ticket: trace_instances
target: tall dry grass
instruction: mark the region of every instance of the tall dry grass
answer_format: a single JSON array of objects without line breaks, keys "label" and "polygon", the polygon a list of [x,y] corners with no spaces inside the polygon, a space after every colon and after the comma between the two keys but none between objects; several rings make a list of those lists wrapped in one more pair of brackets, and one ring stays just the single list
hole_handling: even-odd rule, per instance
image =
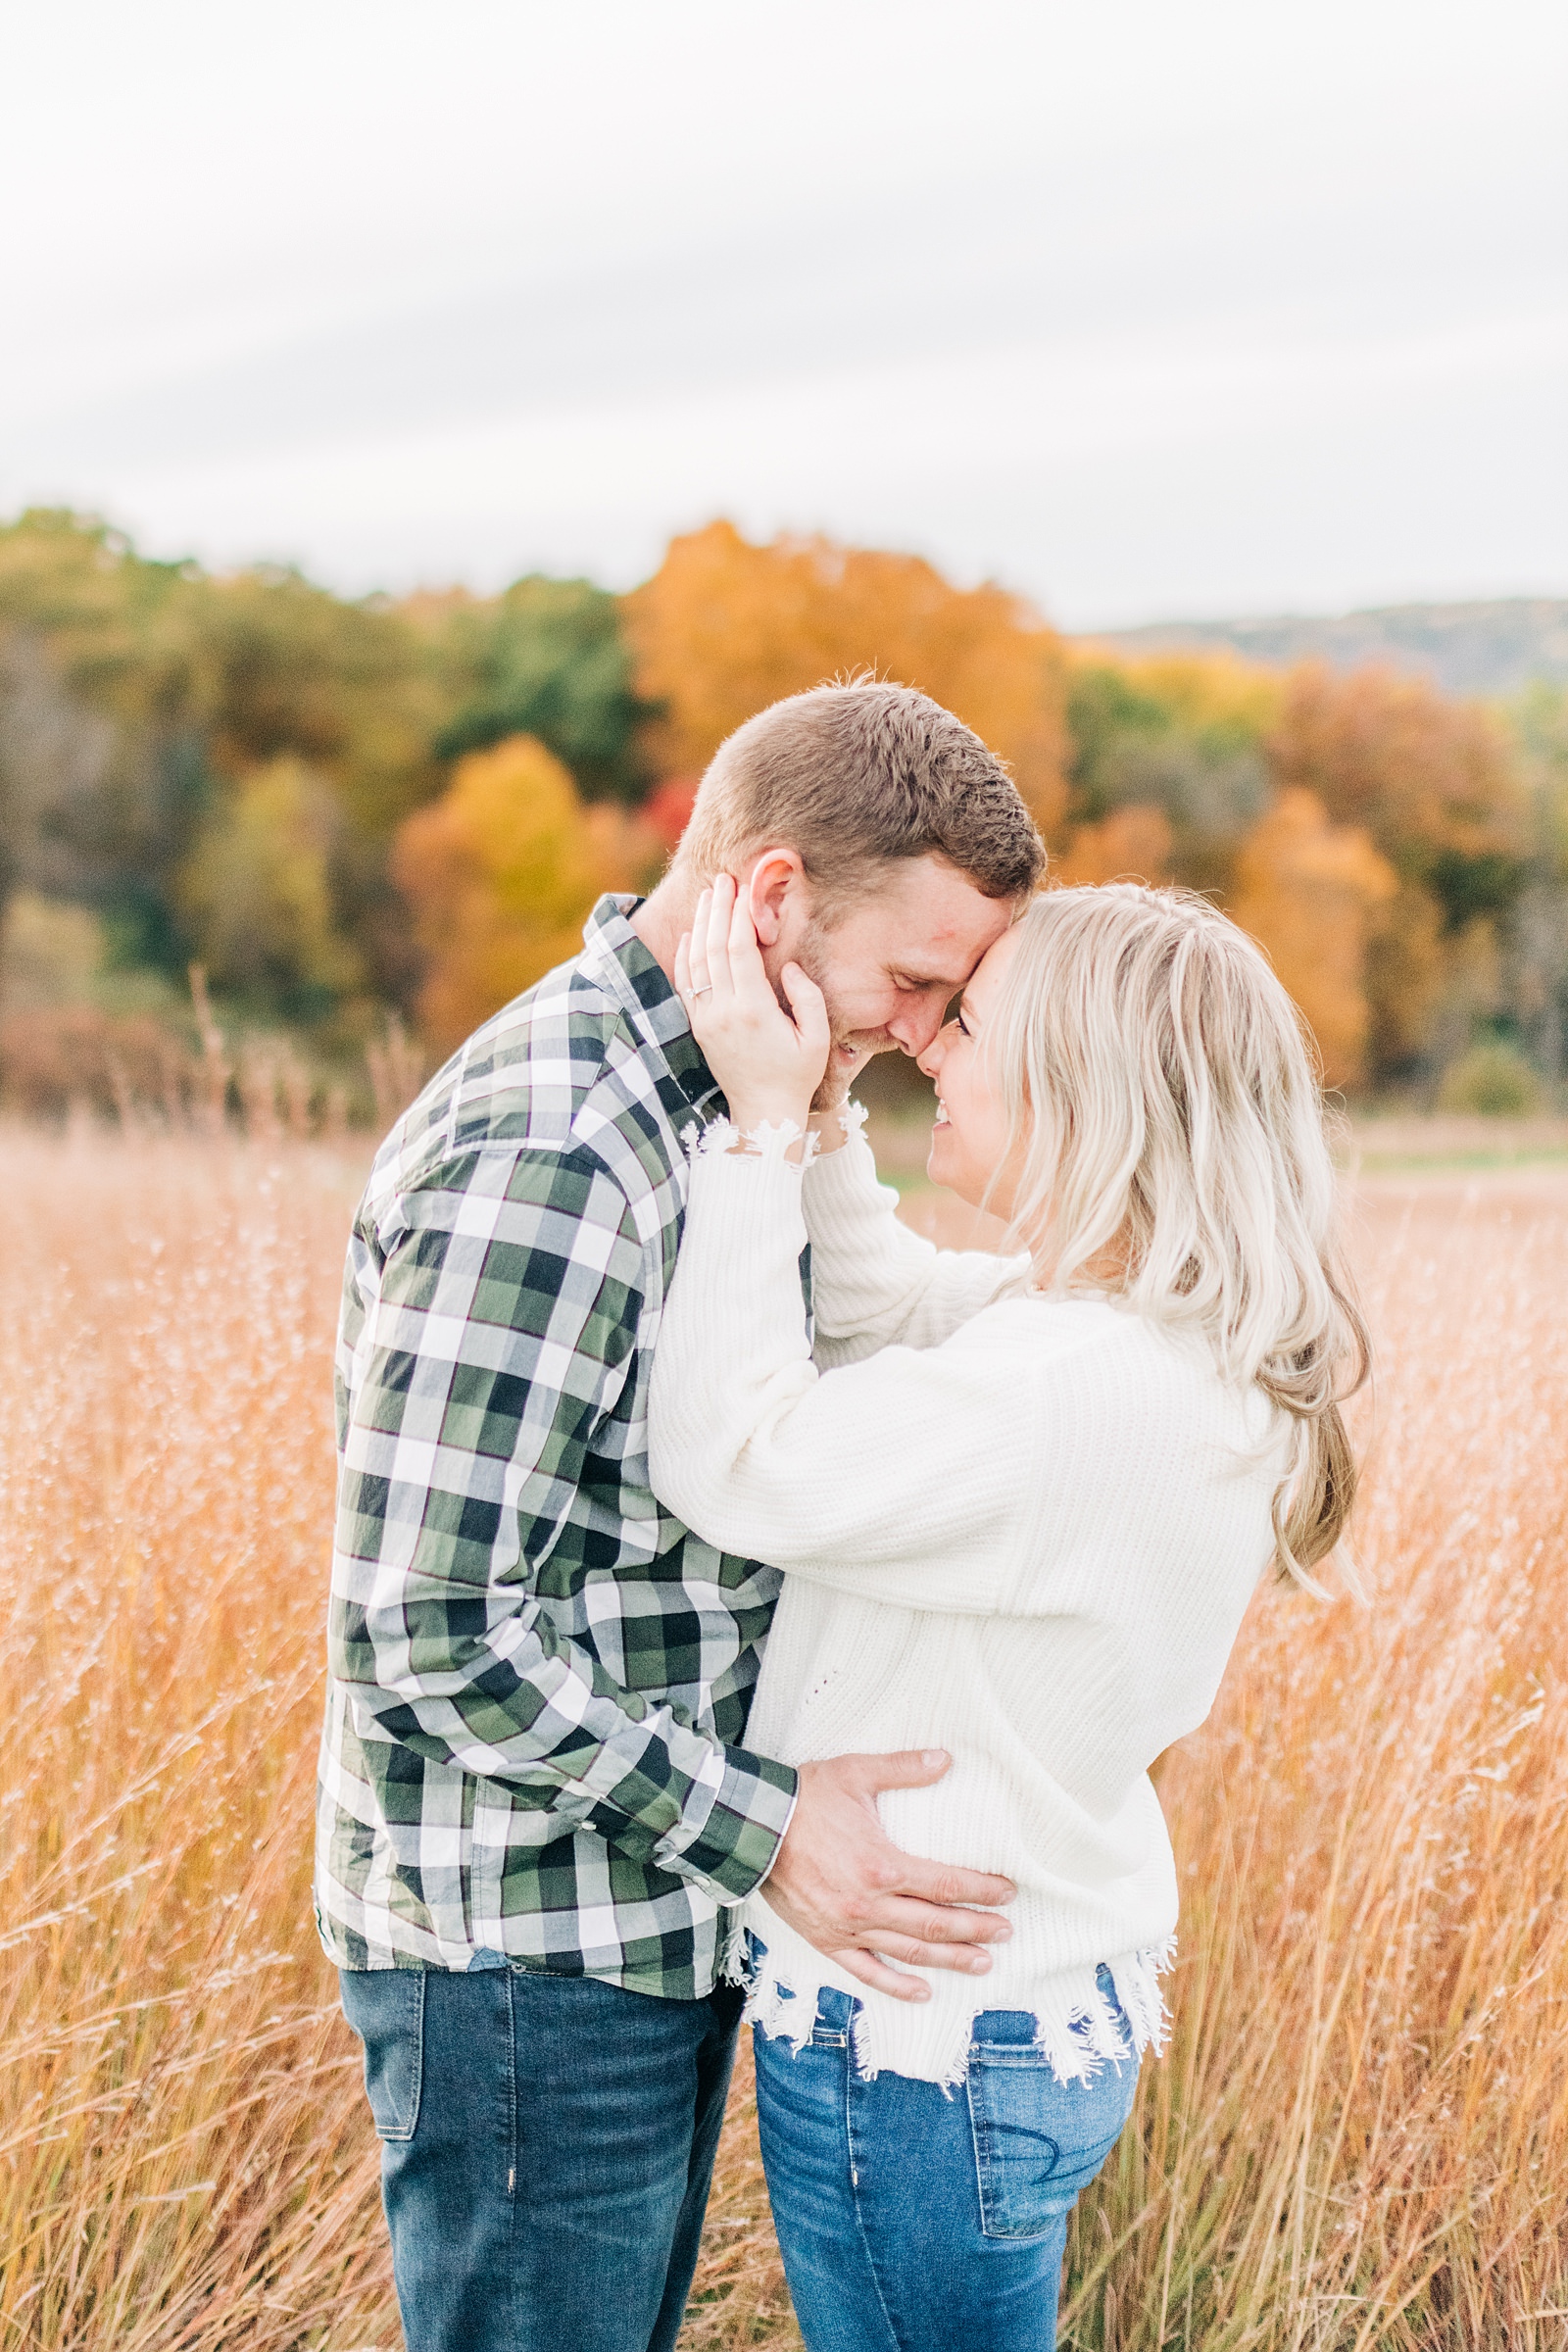
[{"label": "tall dry grass", "polygon": [[[344,2352],[398,2342],[356,2057],[310,1926],[308,1835],[331,1457],[325,1360],[355,1165],[322,1148],[174,1141],[63,1145],[0,1138],[0,2345],[147,2352]],[[1568,1183],[1548,1176],[1471,1187],[1429,1180],[1367,1189],[1361,1252],[1384,1357],[1361,1551],[1377,1601],[1368,1615],[1261,1593],[1214,1719],[1162,1771],[1183,1867],[1186,1915],[1170,2055],[1146,2071],[1139,2121],[1078,2223],[1063,2340],[1106,2352],[1546,2347],[1568,2343],[1568,1758],[1561,1703],[1568,1601]],[[687,2340],[705,2348],[794,2342],[740,2083]]]},{"label": "tall dry grass", "polygon": [[308,1835],[318,1686],[323,1527],[333,1460],[324,1358],[352,1179],[328,1157],[298,1149],[280,1162],[221,1142],[60,1147],[15,1135],[4,1142],[5,1239],[0,1248],[0,1443],[4,1550],[0,1578],[0,2303],[7,2346],[227,2347],[391,2340],[382,2253],[374,2230],[374,2160],[355,2104],[354,2066],[310,1932]]},{"label": "tall dry grass", "polygon": [[1553,1179],[1367,1187],[1360,1203],[1359,1256],[1382,1367],[1360,1420],[1371,1450],[1356,1542],[1373,1606],[1322,1610],[1279,1587],[1260,1592],[1211,1722],[1166,1760],[1160,1783],[1181,1863],[1184,1916],[1170,2055],[1146,2073],[1137,2126],[1078,2225],[1063,2339],[1073,2347],[1341,2348],[1355,2352],[1543,2352],[1568,2344],[1568,1183]]}]

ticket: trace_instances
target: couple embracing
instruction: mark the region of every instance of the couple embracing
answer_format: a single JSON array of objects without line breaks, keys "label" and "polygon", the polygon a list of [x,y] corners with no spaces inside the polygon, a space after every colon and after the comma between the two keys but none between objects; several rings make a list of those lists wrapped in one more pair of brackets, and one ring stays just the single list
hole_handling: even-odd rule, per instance
[{"label": "couple embracing", "polygon": [[[761,2142],[788,2281],[808,2352],[1046,2352],[1053,2343],[1068,2212],[1126,2126],[1178,1918],[1174,1860],[1148,1768],[1208,1712],[1250,1593],[1269,1565],[1303,1580],[1336,1544],[1355,1482],[1337,1401],[1364,1363],[1362,1329],[1335,1261],[1334,1184],[1316,1085],[1293,1008],[1260,954],[1205,902],[1133,886],[1040,892],[1045,852],[1003,764],[952,714],[910,689],[864,682],[799,695],[753,717],[714,756],[669,873],[646,901],[601,901],[579,956],[491,1019],[429,1085],[378,1153],[351,1240],[338,1354],[340,1476],[318,1854],[318,1924],[364,2051],[408,2352],[670,2352],[682,2324],[742,2011],[754,2020]],[[931,1177],[1008,1222],[1003,1254],[938,1251],[898,1221],[847,1092],[866,1055],[899,1047],[936,1083]]]}]

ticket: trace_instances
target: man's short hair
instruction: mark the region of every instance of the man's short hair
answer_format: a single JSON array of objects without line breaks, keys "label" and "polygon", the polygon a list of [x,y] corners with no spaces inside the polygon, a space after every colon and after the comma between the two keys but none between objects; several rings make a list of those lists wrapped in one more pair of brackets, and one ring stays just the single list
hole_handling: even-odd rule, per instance
[{"label": "man's short hair", "polygon": [[735,868],[751,854],[776,843],[798,852],[825,919],[874,885],[877,870],[896,860],[934,855],[945,858],[990,899],[1020,901],[1038,887],[1047,856],[1032,818],[1004,764],[966,725],[926,694],[898,684],[866,681],[820,686],[774,703],[744,723],[719,746],[703,778],[674,863],[697,881]]}]

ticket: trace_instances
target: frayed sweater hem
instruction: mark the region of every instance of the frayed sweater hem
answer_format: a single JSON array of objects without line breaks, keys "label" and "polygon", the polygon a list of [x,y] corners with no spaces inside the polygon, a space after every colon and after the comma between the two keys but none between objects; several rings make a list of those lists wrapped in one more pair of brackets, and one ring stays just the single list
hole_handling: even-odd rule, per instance
[{"label": "frayed sweater hem", "polygon": [[[1159,1979],[1174,1963],[1174,1937],[1163,1944],[1124,1954],[1104,1962],[1114,1982],[1116,2006],[1107,1998],[1093,1965],[1061,1972],[1013,1990],[1004,2004],[978,1990],[960,2007],[933,2001],[914,2012],[889,2013],[883,2005],[858,2001],[851,2032],[857,2074],[866,2082],[887,2071],[956,2088],[967,2078],[976,2018],[998,2005],[1033,2014],[1036,2047],[1060,2084],[1092,2082],[1106,2063],[1118,2068],[1129,2059],[1128,2034],[1135,2064],[1148,2048],[1162,2049],[1169,2024]],[[745,2018],[770,2038],[786,2040],[798,2054],[811,2038],[822,1982],[791,1982],[802,1970],[779,1971],[764,1950],[748,1966],[744,1946],[737,1943],[728,1973],[747,1987]],[[1118,2024],[1116,2004],[1126,2021],[1127,2035]]]}]

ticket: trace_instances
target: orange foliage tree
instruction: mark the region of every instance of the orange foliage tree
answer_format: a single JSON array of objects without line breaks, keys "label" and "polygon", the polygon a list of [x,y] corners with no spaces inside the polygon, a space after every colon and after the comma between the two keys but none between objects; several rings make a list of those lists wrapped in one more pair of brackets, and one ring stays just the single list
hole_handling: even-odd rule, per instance
[{"label": "orange foliage tree", "polygon": [[1081,825],[1075,830],[1060,860],[1054,867],[1054,879],[1067,885],[1099,885],[1119,880],[1133,880],[1152,885],[1170,881],[1173,841],[1172,826],[1161,808],[1136,803],[1113,811],[1097,824]]},{"label": "orange foliage tree", "polygon": [[638,692],[663,709],[651,745],[657,767],[665,775],[699,773],[728,733],[766,704],[844,673],[864,669],[921,688],[964,719],[1008,765],[1044,833],[1056,828],[1064,803],[1064,662],[1059,639],[1024,604],[995,585],[958,591],[920,558],[837,547],[823,539],[781,538],[764,547],[749,543],[726,521],[672,541],[659,571],[623,602],[627,628],[636,653]]},{"label": "orange foliage tree", "polygon": [[533,738],[517,737],[462,760],[443,798],[406,820],[395,841],[394,877],[411,906],[424,971],[417,1009],[422,1034],[439,1051],[453,1046],[499,1007],[578,950],[585,917],[604,891],[646,888],[662,862],[662,847],[647,829],[613,805],[584,806],[562,762]]},{"label": "orange foliage tree", "polygon": [[1364,1081],[1370,1022],[1366,986],[1367,950],[1372,928],[1398,889],[1396,875],[1362,827],[1333,825],[1317,797],[1301,788],[1287,789],[1245,840],[1237,860],[1237,889],[1230,910],[1236,921],[1259,941],[1315,1034],[1327,1085],[1353,1089]]},{"label": "orange foliage tree", "polygon": [[1313,663],[1292,672],[1266,749],[1274,784],[1312,793],[1335,824],[1361,827],[1393,870],[1397,887],[1384,897],[1366,946],[1371,1058],[1378,1073],[1391,1075],[1439,1050],[1446,1009],[1462,1026],[1467,1015],[1457,1000],[1476,989],[1475,972],[1488,964],[1495,921],[1511,906],[1524,875],[1526,802],[1515,752],[1499,719],[1477,705],[1451,702],[1422,679],[1373,667],[1343,676]]},{"label": "orange foliage tree", "polygon": [[[1373,666],[1339,676],[1320,664],[1305,664],[1290,674],[1267,751],[1277,783],[1313,791],[1334,822],[1363,824],[1400,872],[1461,900],[1467,879],[1474,894],[1496,884],[1488,862],[1517,853],[1524,800],[1515,758],[1502,722],[1480,705],[1448,700],[1422,678]],[[1462,875],[1460,865],[1481,866],[1480,874]]]}]

